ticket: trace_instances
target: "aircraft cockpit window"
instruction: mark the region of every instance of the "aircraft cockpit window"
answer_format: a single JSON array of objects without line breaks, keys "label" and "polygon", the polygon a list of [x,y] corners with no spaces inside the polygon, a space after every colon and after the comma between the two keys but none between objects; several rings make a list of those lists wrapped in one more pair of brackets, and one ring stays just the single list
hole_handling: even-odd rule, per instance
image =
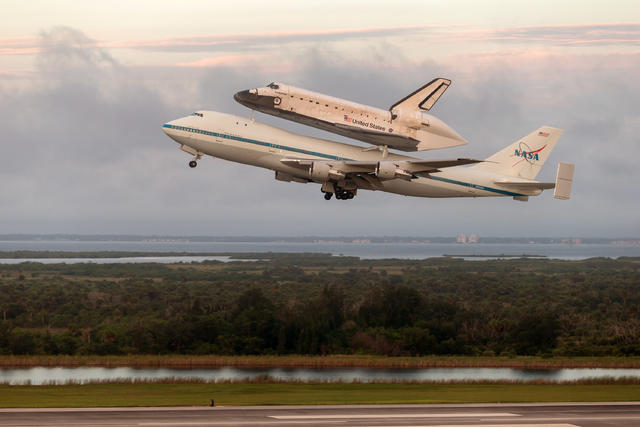
[{"label": "aircraft cockpit window", "polygon": [[190,115],[195,116],[203,117],[203,114],[201,113],[195,112]]},{"label": "aircraft cockpit window", "polygon": [[279,85],[278,85],[275,83],[270,83],[267,87],[274,89],[279,89]]}]

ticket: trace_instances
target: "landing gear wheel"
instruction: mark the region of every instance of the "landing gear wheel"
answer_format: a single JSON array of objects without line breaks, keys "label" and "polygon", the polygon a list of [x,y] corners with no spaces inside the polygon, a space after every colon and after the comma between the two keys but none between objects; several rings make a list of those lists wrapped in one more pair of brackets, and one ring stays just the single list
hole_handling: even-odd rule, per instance
[{"label": "landing gear wheel", "polygon": [[334,193],[326,192],[324,195],[324,199],[326,200],[330,200],[332,198],[333,194]]},{"label": "landing gear wheel", "polygon": [[193,160],[188,163],[189,165],[189,167],[194,168],[197,166],[197,162],[194,160]]},{"label": "landing gear wheel", "polygon": [[277,97],[275,97],[273,101],[274,104],[276,105],[280,105],[281,103],[281,98]]}]

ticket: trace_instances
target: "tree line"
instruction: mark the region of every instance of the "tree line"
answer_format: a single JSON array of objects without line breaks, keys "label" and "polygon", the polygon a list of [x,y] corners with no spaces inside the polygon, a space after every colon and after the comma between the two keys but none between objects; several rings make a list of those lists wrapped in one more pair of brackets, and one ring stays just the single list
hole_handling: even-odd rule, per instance
[{"label": "tree line", "polygon": [[640,355],[640,258],[594,259],[583,261],[523,260],[466,261],[446,258],[422,260],[371,260],[323,255],[270,255],[264,260],[250,262],[174,264],[38,264],[0,265],[0,354],[285,354],[476,355]]}]

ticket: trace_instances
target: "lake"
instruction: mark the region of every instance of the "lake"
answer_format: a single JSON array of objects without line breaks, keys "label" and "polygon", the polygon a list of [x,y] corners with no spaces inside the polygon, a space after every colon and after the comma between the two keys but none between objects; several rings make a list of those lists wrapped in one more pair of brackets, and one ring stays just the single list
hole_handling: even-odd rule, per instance
[{"label": "lake", "polygon": [[[406,259],[422,259],[449,255],[460,256],[470,260],[480,260],[488,258],[464,257],[464,255],[499,255],[516,256],[526,254],[556,259],[577,260],[598,257],[618,258],[624,256],[640,257],[640,245],[584,244],[490,244],[486,243],[468,244],[446,243],[349,243],[323,242],[319,243],[271,242],[178,242],[110,241],[0,241],[0,251],[32,250],[41,251],[122,251],[157,252],[159,256],[128,258],[124,261],[118,261],[112,258],[82,259],[56,259],[55,262],[75,263],[80,262],[106,263],[115,262],[187,262],[214,259],[229,261],[226,257],[208,256],[162,257],[163,252],[263,253],[270,252],[280,252],[297,253],[309,252],[358,257],[365,259],[399,258]],[[53,262],[40,259],[0,259],[0,263],[14,263],[27,261],[44,262]]]},{"label": "lake", "polygon": [[528,381],[537,380],[560,381],[571,381],[592,378],[618,378],[627,377],[640,378],[640,369],[606,369],[596,368],[586,369],[578,368],[543,370],[534,370],[503,368],[442,368],[408,369],[346,368],[264,368],[250,369],[231,367],[225,367],[210,369],[144,369],[121,367],[116,368],[88,367],[67,368],[63,367],[36,367],[21,369],[0,369],[0,383],[8,383],[12,385],[27,384],[38,385],[54,383],[61,384],[72,381],[81,383],[85,382],[113,380],[184,379],[196,379],[213,382],[218,381],[229,381],[248,380],[267,377],[277,380],[288,381],[358,382],[393,381],[438,381],[461,380],[495,380]]}]

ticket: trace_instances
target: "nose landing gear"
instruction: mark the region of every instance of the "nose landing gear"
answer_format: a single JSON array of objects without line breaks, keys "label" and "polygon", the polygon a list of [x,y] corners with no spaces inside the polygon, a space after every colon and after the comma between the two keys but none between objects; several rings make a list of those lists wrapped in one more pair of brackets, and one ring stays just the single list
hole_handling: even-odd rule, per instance
[{"label": "nose landing gear", "polygon": [[195,156],[193,160],[189,161],[188,165],[189,165],[190,168],[195,168],[197,165],[197,161],[201,159],[202,155],[202,154],[198,152]]}]

